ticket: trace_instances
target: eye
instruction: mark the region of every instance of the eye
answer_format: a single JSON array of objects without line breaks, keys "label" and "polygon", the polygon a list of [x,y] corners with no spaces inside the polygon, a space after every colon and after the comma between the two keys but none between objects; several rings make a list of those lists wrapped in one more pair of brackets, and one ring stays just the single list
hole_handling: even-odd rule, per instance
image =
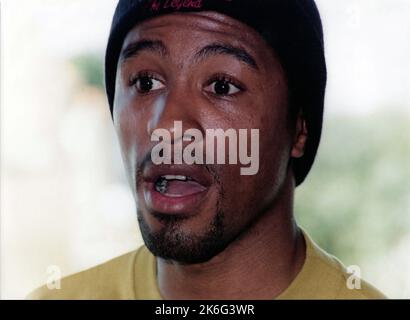
[{"label": "eye", "polygon": [[153,75],[149,74],[140,74],[130,82],[133,86],[134,84],[137,89],[138,93],[145,94],[149,93],[153,91],[159,90],[165,87],[165,86],[162,81],[156,79]]},{"label": "eye", "polygon": [[205,90],[217,96],[232,96],[238,93],[243,91],[243,89],[241,85],[236,83],[234,80],[226,76],[222,75],[223,76],[218,76],[210,81],[209,81],[207,86]]}]

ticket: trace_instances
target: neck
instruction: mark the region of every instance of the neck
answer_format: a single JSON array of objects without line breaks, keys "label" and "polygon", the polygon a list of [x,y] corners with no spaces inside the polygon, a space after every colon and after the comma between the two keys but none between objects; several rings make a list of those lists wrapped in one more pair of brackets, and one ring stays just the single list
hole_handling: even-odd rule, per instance
[{"label": "neck", "polygon": [[273,299],[282,293],[290,284],[301,269],[305,258],[305,246],[303,237],[293,218],[293,195],[294,185],[293,180],[289,178],[282,189],[275,202],[245,234],[232,243],[221,253],[206,263],[191,265],[181,265],[176,262],[169,262],[157,258],[158,282],[162,296],[166,299],[176,300],[181,299],[194,300],[211,299],[209,300]]}]

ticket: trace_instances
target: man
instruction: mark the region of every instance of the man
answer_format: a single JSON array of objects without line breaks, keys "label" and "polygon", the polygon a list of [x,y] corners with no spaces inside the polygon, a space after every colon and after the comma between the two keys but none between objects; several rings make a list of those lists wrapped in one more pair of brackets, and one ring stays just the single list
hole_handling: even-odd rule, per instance
[{"label": "man", "polygon": [[[357,279],[360,285],[352,285],[352,276],[337,259],[321,250],[296,223],[293,214],[294,189],[303,182],[313,163],[321,134],[326,75],[322,27],[319,14],[313,0],[227,0],[143,1],[121,0],[115,13],[106,55],[106,88],[114,124],[119,138],[126,170],[138,210],[138,220],[146,246],[99,266],[63,279],[60,290],[39,289],[30,297],[44,299],[277,299],[350,299],[383,298],[382,294],[365,282]],[[241,175],[241,163],[224,164],[199,161],[192,163],[174,161],[177,153],[152,152],[161,140],[158,129],[172,133],[172,138],[164,142],[176,150],[178,142],[187,148],[195,133],[204,133],[211,129],[235,132],[246,129],[247,136],[239,144],[250,142],[249,132],[258,129],[258,169],[255,174]],[[176,122],[191,130],[188,138],[176,130]],[[155,155],[159,158],[169,157],[170,163],[155,164]],[[189,153],[196,157],[198,149],[191,148]],[[207,158],[216,148],[207,148]]]}]

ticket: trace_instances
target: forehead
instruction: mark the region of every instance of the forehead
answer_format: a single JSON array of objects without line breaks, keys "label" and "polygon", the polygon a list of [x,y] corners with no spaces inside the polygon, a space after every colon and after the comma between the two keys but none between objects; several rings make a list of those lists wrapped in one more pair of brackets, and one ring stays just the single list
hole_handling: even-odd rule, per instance
[{"label": "forehead", "polygon": [[[124,41],[123,48],[133,42],[143,38],[159,38],[166,41],[168,45],[180,45],[189,48],[193,39],[196,46],[198,42],[217,41],[222,41],[243,47],[261,59],[270,57],[273,53],[272,48],[268,45],[260,34],[256,30],[237,20],[223,14],[209,11],[210,12],[175,13],[163,15],[143,21],[134,27],[127,35]],[[187,36],[190,38],[191,42],[185,41]]]}]

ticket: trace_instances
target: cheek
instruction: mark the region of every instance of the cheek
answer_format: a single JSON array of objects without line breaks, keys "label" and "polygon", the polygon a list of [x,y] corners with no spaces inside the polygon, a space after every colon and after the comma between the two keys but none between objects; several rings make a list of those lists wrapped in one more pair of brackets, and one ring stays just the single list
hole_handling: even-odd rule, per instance
[{"label": "cheek", "polygon": [[292,140],[292,136],[289,129],[288,116],[289,112],[288,108],[287,93],[287,88],[283,80],[277,79],[275,84],[271,84],[264,90],[265,92],[264,98],[261,102],[262,110],[259,114],[261,115],[260,119],[261,149],[261,163],[275,164],[278,166],[282,166],[284,161],[286,164],[290,155],[290,148]]},{"label": "cheek", "polygon": [[[245,207],[255,210],[261,209],[274,199],[280,187],[286,179],[288,164],[290,153],[291,136],[288,129],[286,103],[284,102],[271,103],[276,100],[270,98],[270,103],[265,101],[258,101],[253,108],[259,112],[254,112],[250,115],[243,116],[242,119],[247,119],[248,123],[247,126],[255,129],[259,129],[259,170],[257,174],[253,176],[241,176],[237,173],[235,179],[227,177],[226,181],[234,191],[231,199],[234,206]],[[261,106],[270,106],[265,108]]]},{"label": "cheek", "polygon": [[135,184],[135,173],[137,169],[138,156],[142,156],[142,152],[144,144],[145,134],[145,126],[140,124],[146,123],[143,112],[139,111],[134,107],[131,99],[127,99],[127,97],[119,94],[114,103],[114,110],[113,114],[115,130],[119,141],[122,156],[128,178],[133,187]]},{"label": "cheek", "polygon": [[136,142],[135,140],[137,128],[136,124],[138,123],[137,115],[133,112],[131,107],[124,105],[115,104],[114,109],[114,124],[115,128],[120,144],[123,155],[129,154],[132,147]]},{"label": "cheek", "polygon": [[133,97],[129,87],[125,83],[120,71],[118,69],[114,101],[113,111],[113,115],[114,125],[121,147],[122,153],[128,153],[129,150],[134,143],[135,132],[137,129],[138,119],[139,117],[136,111],[137,109],[133,107]]},{"label": "cheek", "polygon": [[291,135],[288,127],[286,105],[276,106],[271,112],[267,111],[265,117],[261,119],[260,142],[260,175],[261,185],[268,186],[275,190],[282,183],[286,176],[288,164],[290,156]]},{"label": "cheek", "polygon": [[123,161],[127,178],[131,188],[135,193],[136,182],[134,173],[136,168],[136,152],[137,154],[136,143],[134,139],[133,140],[135,128],[135,116],[124,107],[118,107],[118,105],[114,105],[114,125],[120,146],[121,154]]},{"label": "cheek", "polygon": [[129,154],[131,150],[141,143],[140,139],[144,137],[143,133],[147,127],[141,124],[146,123],[144,112],[144,108],[138,108],[135,103],[135,98],[131,90],[125,86],[118,75],[117,77],[117,82],[115,100],[114,98],[113,115],[114,125],[121,147],[123,155]]}]

